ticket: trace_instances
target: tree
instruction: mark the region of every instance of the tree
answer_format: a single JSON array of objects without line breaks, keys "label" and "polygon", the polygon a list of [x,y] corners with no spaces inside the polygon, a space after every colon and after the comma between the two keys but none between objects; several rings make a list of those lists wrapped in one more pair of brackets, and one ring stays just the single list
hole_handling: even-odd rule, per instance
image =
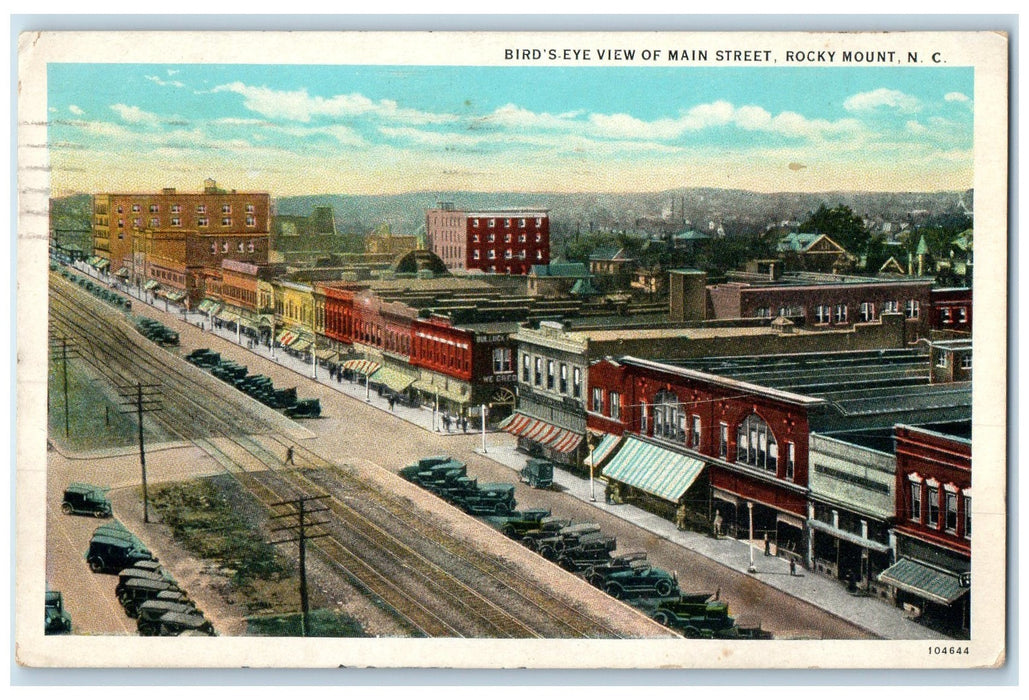
[{"label": "tree", "polygon": [[799,227],[799,231],[803,233],[818,233],[826,235],[856,257],[866,253],[870,238],[870,234],[865,228],[862,218],[854,213],[850,208],[841,204],[831,209],[822,204],[816,211],[811,213],[808,217]]}]

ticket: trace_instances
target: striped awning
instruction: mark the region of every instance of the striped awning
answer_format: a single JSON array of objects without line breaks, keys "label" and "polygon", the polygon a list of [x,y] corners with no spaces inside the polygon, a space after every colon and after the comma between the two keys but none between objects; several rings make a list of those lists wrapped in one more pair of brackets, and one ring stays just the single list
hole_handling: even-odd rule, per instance
[{"label": "striped awning", "polygon": [[110,260],[105,258],[100,258],[95,265],[96,269],[103,270],[109,268],[110,264]]},{"label": "striped awning", "polygon": [[230,310],[226,309],[216,314],[215,318],[227,323],[236,323],[239,319],[238,315]]},{"label": "striped awning", "polygon": [[338,354],[335,350],[325,349],[316,350],[315,355],[319,360],[324,361],[328,361],[337,359]]},{"label": "striped awning", "polygon": [[368,359],[356,359],[343,362],[342,368],[356,372],[363,375],[369,375],[377,371],[381,366],[381,364]]},{"label": "striped awning", "polygon": [[605,434],[602,439],[584,460],[584,465],[596,467],[602,464],[617,448],[621,444],[622,436],[610,434]]},{"label": "striped awning", "polygon": [[115,276],[126,278],[130,276],[130,270],[126,267],[121,267],[115,272]]},{"label": "striped awning", "polygon": [[294,331],[286,329],[280,332],[276,338],[276,341],[282,346],[290,346],[298,340],[300,339],[300,334]]},{"label": "striped awning", "polygon": [[301,338],[297,340],[290,346],[292,350],[299,352],[304,352],[314,344],[310,340]]},{"label": "striped awning", "polygon": [[538,443],[543,446],[564,453],[572,452],[578,447],[584,436],[577,432],[559,427],[545,421],[517,412],[499,425],[500,429],[515,435]]},{"label": "striped awning", "polygon": [[203,313],[213,312],[219,307],[219,303],[210,299],[206,298],[201,300],[197,307],[197,310]]},{"label": "striped awning", "polygon": [[963,585],[959,574],[930,566],[914,560],[903,557],[895,564],[879,574],[879,580],[937,603],[949,605],[969,590],[969,586]]},{"label": "striped awning", "polygon": [[159,286],[159,283],[155,280],[148,280],[144,285],[144,289],[149,290],[153,290]]},{"label": "striped awning", "polygon": [[676,501],[686,492],[703,470],[704,462],[698,459],[686,456],[630,436],[626,438],[625,443],[603,470],[603,475],[607,477],[642,490],[655,496],[672,502]]},{"label": "striped awning", "polygon": [[382,366],[373,374],[369,377],[370,381],[383,384],[395,392],[401,392],[407,389],[416,379],[410,376],[390,367]]}]

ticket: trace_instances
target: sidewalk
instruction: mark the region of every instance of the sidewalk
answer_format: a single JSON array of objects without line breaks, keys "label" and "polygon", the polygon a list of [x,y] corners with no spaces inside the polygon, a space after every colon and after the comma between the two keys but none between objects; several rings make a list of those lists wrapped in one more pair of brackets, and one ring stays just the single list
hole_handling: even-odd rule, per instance
[{"label": "sidewalk", "polygon": [[[946,636],[909,619],[903,610],[874,598],[850,595],[842,585],[799,567],[796,576],[790,576],[788,560],[773,556],[765,556],[759,543],[752,549],[756,573],[750,574],[763,583],[827,611],[884,639],[903,640],[950,640]],[[567,494],[736,571],[746,574],[752,557],[747,542],[724,537],[717,539],[693,531],[678,531],[673,523],[632,505],[611,505],[604,502],[604,482],[595,478],[592,493],[589,481],[556,468],[553,481]],[[312,364],[291,356],[278,348],[273,354],[267,346],[246,347],[246,337],[224,329],[212,329],[206,315],[194,312],[184,313],[172,304],[168,311],[196,326],[203,323],[206,331],[232,342],[243,340],[242,347],[310,379],[316,374]],[[327,368],[317,367],[317,382],[386,412],[390,411],[387,400],[361,383],[330,379]],[[475,450],[488,458],[519,472],[529,457],[516,450],[513,444],[493,445],[498,439],[487,429],[486,449]],[[443,432],[441,417],[428,407],[412,407],[396,404],[391,413],[397,417],[424,430]],[[152,306],[164,312],[165,300],[157,300]],[[466,434],[451,425],[452,435]],[[468,434],[479,433],[470,424]],[[136,290],[129,292],[136,299]]]}]

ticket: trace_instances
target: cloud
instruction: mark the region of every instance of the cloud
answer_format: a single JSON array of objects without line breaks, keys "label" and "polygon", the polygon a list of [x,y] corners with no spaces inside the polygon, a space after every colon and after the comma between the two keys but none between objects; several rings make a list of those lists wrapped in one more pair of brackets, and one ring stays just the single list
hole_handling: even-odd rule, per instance
[{"label": "cloud", "polygon": [[925,134],[928,130],[928,128],[919,122],[914,120],[910,120],[905,124],[905,128],[908,132],[913,134],[920,135]]},{"label": "cloud", "polygon": [[[166,81],[157,76],[151,75],[145,75],[145,79],[151,81],[160,86],[168,86],[180,88],[184,88],[187,86],[180,81],[175,80],[173,81]],[[168,70],[168,75],[173,75],[174,72]]]},{"label": "cloud", "polygon": [[289,91],[276,90],[263,86],[251,86],[238,81],[214,87],[210,92],[229,92],[243,96],[245,108],[271,118],[285,119],[293,121],[308,122],[317,117],[342,117],[371,116],[403,122],[419,124],[451,122],[457,120],[453,115],[437,114],[414,109],[402,108],[393,100],[374,101],[358,93],[330,97],[312,96],[304,89]]},{"label": "cloud", "polygon": [[109,107],[120,116],[122,120],[130,123],[148,125],[152,126],[160,124],[162,120],[157,114],[143,110],[139,107],[126,105],[121,103],[117,103]]},{"label": "cloud", "polygon": [[84,111],[76,105],[72,104],[68,106],[68,110],[73,114],[77,116],[80,116],[84,114]]},{"label": "cloud", "polygon": [[900,91],[886,88],[880,88],[872,91],[855,94],[845,100],[843,106],[847,111],[858,112],[865,112],[874,111],[880,108],[890,108],[905,113],[918,112],[921,108],[921,102],[916,98]]},{"label": "cloud", "polygon": [[957,102],[966,103],[970,102],[970,98],[963,93],[959,92],[950,92],[944,95],[944,100],[948,102]]}]

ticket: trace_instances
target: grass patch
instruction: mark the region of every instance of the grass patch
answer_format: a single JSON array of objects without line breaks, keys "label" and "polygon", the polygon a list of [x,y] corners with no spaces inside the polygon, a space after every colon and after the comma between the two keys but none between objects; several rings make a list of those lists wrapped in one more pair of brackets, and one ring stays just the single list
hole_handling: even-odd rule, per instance
[{"label": "grass patch", "polygon": [[[344,614],[322,609],[309,612],[309,627],[306,637],[364,637],[365,635],[359,622]],[[247,633],[256,636],[301,636],[301,615],[297,613],[273,615],[247,618]]]}]

